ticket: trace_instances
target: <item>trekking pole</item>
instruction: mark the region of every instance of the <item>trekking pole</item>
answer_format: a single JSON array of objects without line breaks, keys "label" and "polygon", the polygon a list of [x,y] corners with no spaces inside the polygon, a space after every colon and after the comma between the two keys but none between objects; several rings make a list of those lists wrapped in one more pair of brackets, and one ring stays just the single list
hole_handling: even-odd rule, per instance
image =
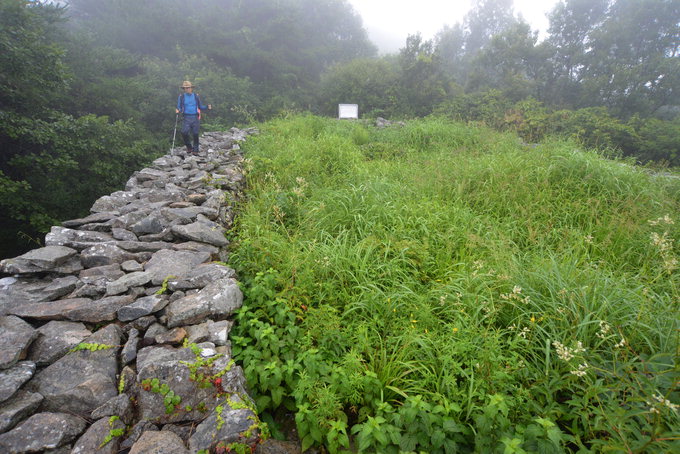
[{"label": "trekking pole", "polygon": [[174,151],[175,145],[176,134],[178,121],[179,113],[176,114],[176,119],[173,136],[173,140],[171,152],[172,152],[173,149]]}]

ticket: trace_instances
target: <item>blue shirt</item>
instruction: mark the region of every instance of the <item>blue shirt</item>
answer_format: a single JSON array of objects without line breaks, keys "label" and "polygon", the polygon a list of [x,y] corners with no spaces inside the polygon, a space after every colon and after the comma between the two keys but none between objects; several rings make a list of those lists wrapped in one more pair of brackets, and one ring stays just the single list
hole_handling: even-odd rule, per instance
[{"label": "blue shirt", "polygon": [[[200,99],[196,93],[185,93],[179,95],[178,99],[177,108],[181,112],[186,115],[197,115],[199,108],[203,110],[208,107],[200,104]],[[182,97],[184,97],[184,108],[182,111]]]}]

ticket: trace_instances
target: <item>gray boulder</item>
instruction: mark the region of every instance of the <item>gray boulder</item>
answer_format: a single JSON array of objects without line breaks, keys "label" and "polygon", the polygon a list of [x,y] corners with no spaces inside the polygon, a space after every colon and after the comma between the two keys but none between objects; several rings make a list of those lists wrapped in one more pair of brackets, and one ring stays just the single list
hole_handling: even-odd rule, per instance
[{"label": "gray boulder", "polygon": [[40,394],[28,392],[23,390],[18,390],[12,398],[0,404],[0,433],[4,433],[12,428],[26,417],[34,413],[44,398]]},{"label": "gray boulder", "polygon": [[138,329],[132,328],[128,335],[128,339],[125,344],[122,350],[121,355],[121,360],[122,364],[126,365],[130,363],[136,359],[138,346],[140,339]]},{"label": "gray boulder", "polygon": [[113,227],[112,230],[112,235],[114,239],[121,241],[137,241],[138,237],[132,232],[128,230],[117,227]]},{"label": "gray boulder", "polygon": [[33,343],[29,351],[29,359],[35,362],[39,366],[43,366],[51,364],[67,353],[70,349],[74,347],[92,334],[82,323],[65,321],[51,321],[37,329],[39,336]]},{"label": "gray boulder", "polygon": [[51,280],[49,279],[22,278],[9,277],[0,279],[0,315],[7,314],[10,306],[20,306],[26,304],[55,300],[72,292],[78,284],[78,279],[74,276],[68,276]]},{"label": "gray boulder", "polygon": [[301,454],[301,448],[298,444],[291,442],[285,442],[270,438],[263,443],[259,444],[255,450],[255,454]]},{"label": "gray boulder", "polygon": [[146,420],[142,420],[138,422],[130,429],[126,439],[120,444],[120,449],[126,452],[139,440],[143,433],[150,431],[158,431],[158,427],[150,421]]},{"label": "gray boulder", "polygon": [[40,413],[34,415],[14,429],[0,436],[0,452],[21,454],[26,453],[43,452],[49,449],[56,449],[68,443],[82,433],[86,427],[86,421],[79,417],[64,413]]},{"label": "gray boulder", "polygon": [[168,249],[172,248],[172,244],[162,241],[119,241],[117,244],[120,248],[133,253],[142,252],[155,252],[164,249]]},{"label": "gray boulder", "polygon": [[138,236],[146,234],[156,234],[162,232],[168,225],[167,221],[158,213],[151,213],[151,214],[131,226],[130,230]]},{"label": "gray boulder", "polygon": [[205,243],[220,247],[226,246],[229,242],[224,235],[226,231],[224,228],[217,226],[209,226],[202,222],[196,222],[186,225],[176,225],[172,227],[172,233],[181,238]]},{"label": "gray boulder", "polygon": [[28,361],[24,361],[16,364],[12,367],[8,369],[0,370],[0,403],[1,403],[9,399],[18,391],[21,386],[33,377],[36,367],[35,363]]},{"label": "gray boulder", "polygon": [[133,272],[125,275],[113,282],[108,283],[106,287],[107,291],[107,295],[116,295],[127,292],[130,287],[142,286],[150,282],[152,277],[150,273],[140,271],[138,272]]},{"label": "gray boulder", "polygon": [[114,241],[111,235],[101,232],[75,230],[63,227],[54,226],[45,238],[45,242],[46,246],[64,246],[81,251],[95,245]]},{"label": "gray boulder", "polygon": [[114,320],[117,312],[120,308],[131,303],[135,297],[128,295],[122,296],[115,296],[94,300],[87,298],[82,298],[66,299],[48,302],[39,302],[21,305],[17,307],[13,305],[8,308],[8,313],[22,317],[40,320],[63,320],[78,321],[92,323],[97,323]]},{"label": "gray boulder", "polygon": [[134,272],[143,271],[143,266],[139,263],[138,262],[133,260],[128,260],[130,261],[123,262],[121,265],[122,270],[126,272]]},{"label": "gray boulder", "polygon": [[248,408],[241,408],[245,402],[237,395],[233,395],[229,398],[221,401],[218,409],[211,412],[209,416],[197,426],[196,430],[189,440],[189,446],[191,451],[207,450],[212,452],[220,442],[225,445],[237,442],[251,445],[256,443],[259,437],[258,429],[251,429],[253,422],[257,420],[257,416]]},{"label": "gray boulder", "polygon": [[118,311],[118,319],[124,322],[133,320],[152,314],[161,310],[169,303],[167,297],[160,295],[151,295],[137,299],[134,303],[121,307]]},{"label": "gray boulder", "polygon": [[234,311],[242,306],[243,295],[235,280],[231,279],[221,279],[212,283],[196,293],[187,296],[179,300],[170,303],[166,309],[168,320],[167,324],[170,328],[178,326],[199,323],[207,318],[214,318],[223,319],[231,315]]},{"label": "gray boulder", "polygon": [[207,252],[212,256],[216,256],[220,253],[220,249],[218,247],[204,243],[197,242],[193,241],[187,241],[189,242],[177,243],[173,244],[173,250],[180,250],[198,252]]},{"label": "gray boulder", "polygon": [[90,210],[93,213],[110,212],[114,212],[118,210],[134,200],[136,198],[135,195],[129,192],[121,191],[117,191],[110,195],[100,197],[93,205]]},{"label": "gray boulder", "polygon": [[84,225],[94,223],[104,223],[116,217],[118,213],[104,212],[92,214],[84,218],[69,220],[62,223],[62,227],[73,228],[77,228]]},{"label": "gray boulder", "polygon": [[98,419],[111,416],[116,416],[126,423],[130,423],[132,419],[134,409],[130,400],[130,396],[126,394],[119,394],[108,401],[104,404],[93,411],[91,415],[91,419]]},{"label": "gray boulder", "polygon": [[81,262],[85,268],[90,268],[122,263],[128,260],[135,260],[135,255],[122,249],[116,245],[111,243],[93,245],[83,250],[81,254]]},{"label": "gray boulder", "polygon": [[28,386],[29,390],[38,392],[44,396],[43,408],[47,410],[59,410],[64,411],[85,417],[89,417],[92,411],[117,395],[117,383],[116,376],[118,372],[117,357],[121,336],[120,329],[113,324],[101,329],[85,339],[85,343],[113,346],[107,349],[93,351],[85,350],[70,353],[38,373]]},{"label": "gray boulder", "polygon": [[160,250],[154,254],[145,266],[145,271],[151,273],[152,277],[152,283],[155,285],[161,285],[165,279],[173,275],[175,279],[182,279],[190,273],[197,266],[210,260],[210,254],[203,252],[180,251],[168,250]]},{"label": "gray boulder", "polygon": [[12,366],[22,359],[26,358],[28,348],[36,337],[38,336],[38,332],[29,324],[17,317],[13,316],[4,316],[0,318],[0,369],[6,369]]},{"label": "gray boulder", "polygon": [[[150,347],[140,350],[137,363],[138,369],[137,383],[139,387],[138,398],[139,413],[142,419],[152,419],[163,424],[184,421],[202,421],[205,417],[205,411],[212,411],[220,402],[212,385],[205,387],[191,378],[190,364],[195,364],[197,360],[192,351],[186,348],[177,349],[165,347]],[[200,372],[207,376],[215,375],[222,370],[222,387],[224,392],[245,393],[245,382],[241,368],[235,365],[229,358],[222,356],[215,358],[211,366],[204,366]],[[181,399],[179,406],[168,413],[161,394],[143,388],[143,381],[155,379],[159,380],[160,385],[165,384]]]},{"label": "gray boulder", "polygon": [[115,454],[119,452],[119,447],[122,436],[113,436],[108,442],[106,440],[112,430],[125,429],[125,425],[119,419],[103,418],[98,420],[88,428],[86,432],[80,437],[71,450],[71,454],[90,454],[94,453],[101,454]]},{"label": "gray boulder", "polygon": [[181,438],[172,432],[168,431],[146,431],[132,447],[129,454],[189,454]]},{"label": "gray boulder", "polygon": [[12,259],[8,259],[0,261],[0,272],[11,274],[38,273],[39,272],[51,271],[63,264],[76,255],[77,251],[74,249],[62,246],[49,246],[32,250],[22,255]]},{"label": "gray boulder", "polygon": [[200,265],[188,273],[181,279],[172,279],[168,281],[168,288],[173,291],[203,288],[212,282],[226,278],[233,278],[237,275],[234,270],[228,267],[214,263]]}]

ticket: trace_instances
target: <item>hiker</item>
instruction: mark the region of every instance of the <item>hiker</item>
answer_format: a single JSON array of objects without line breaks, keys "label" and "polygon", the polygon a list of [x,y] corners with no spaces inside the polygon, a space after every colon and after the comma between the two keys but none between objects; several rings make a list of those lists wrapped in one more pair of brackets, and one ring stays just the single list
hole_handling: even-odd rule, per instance
[{"label": "hiker", "polygon": [[[197,94],[192,92],[194,87],[190,81],[184,81],[181,87],[185,92],[179,95],[176,110],[176,114],[182,113],[183,119],[181,132],[188,154],[198,154],[199,150],[199,137],[200,117],[201,111],[206,109],[211,110],[211,104],[205,106],[201,104],[200,98]],[[193,147],[191,140],[193,137]]]}]

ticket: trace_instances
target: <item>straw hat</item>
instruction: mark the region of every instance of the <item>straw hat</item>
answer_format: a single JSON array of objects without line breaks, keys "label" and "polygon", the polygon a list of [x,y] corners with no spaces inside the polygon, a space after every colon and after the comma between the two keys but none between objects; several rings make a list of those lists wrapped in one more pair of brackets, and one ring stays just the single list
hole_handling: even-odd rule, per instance
[{"label": "straw hat", "polygon": [[194,88],[194,87],[190,81],[184,81],[181,87],[182,88]]}]

